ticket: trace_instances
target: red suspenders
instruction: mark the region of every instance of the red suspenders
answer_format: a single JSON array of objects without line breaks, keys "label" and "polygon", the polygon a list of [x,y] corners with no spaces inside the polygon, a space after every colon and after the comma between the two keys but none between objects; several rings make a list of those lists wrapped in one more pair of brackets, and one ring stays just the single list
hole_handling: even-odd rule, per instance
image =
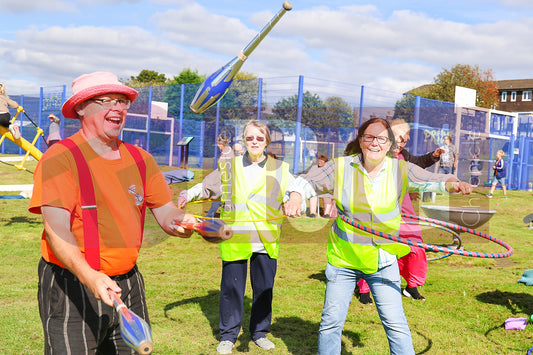
[{"label": "red suspenders", "polygon": [[[69,149],[73,155],[78,171],[78,176],[80,189],[83,224],[85,253],[85,257],[89,265],[96,270],[100,270],[100,254],[98,224],[97,208],[94,187],[89,167],[80,149],[71,139],[67,138],[59,142]],[[127,149],[134,159],[137,165],[142,180],[143,192],[144,194],[146,183],[146,165],[140,153],[137,148],[130,144],[124,143]],[[141,211],[141,234],[144,227],[144,223],[146,203],[143,197],[143,203]]]}]

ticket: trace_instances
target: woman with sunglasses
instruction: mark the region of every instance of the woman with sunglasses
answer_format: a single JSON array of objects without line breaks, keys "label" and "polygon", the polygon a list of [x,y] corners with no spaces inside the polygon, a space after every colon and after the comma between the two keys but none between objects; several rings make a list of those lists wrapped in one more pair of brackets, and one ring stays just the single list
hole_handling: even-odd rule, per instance
[{"label": "woman with sunglasses", "polygon": [[[211,185],[212,179],[206,180],[195,196],[191,196],[192,189],[188,190],[187,200],[210,197],[221,199],[221,217],[233,230],[232,238],[221,243],[222,272],[219,311],[220,342],[216,351],[221,354],[230,354],[240,332],[243,316],[243,305],[247,275],[248,261],[250,265],[250,279],[253,292],[249,329],[252,341],[263,350],[273,349],[276,345],[265,337],[270,331],[272,315],[272,300],[283,214],[282,205],[286,216],[295,216],[301,213],[301,197],[303,192],[293,175],[289,171],[289,164],[267,155],[265,151],[271,140],[269,129],[265,123],[253,120],[245,126],[242,138],[246,148],[244,155],[235,157],[231,160],[221,160],[219,164],[220,179]],[[288,201],[283,205],[284,200]]]},{"label": "woman with sunglasses", "polygon": [[[338,158],[327,163],[323,168],[334,197],[339,214],[343,214],[366,227],[397,236],[400,226],[402,200],[406,193],[413,191],[460,192],[467,195],[472,189],[468,183],[458,181],[454,175],[434,174],[405,161],[394,158],[395,138],[388,122],[381,118],[372,118],[361,125],[354,143],[355,154]],[[370,286],[378,312],[387,336],[391,354],[414,354],[411,335],[402,306],[401,285],[397,259],[410,253],[410,246],[378,237],[350,225],[337,217],[332,226],[328,238],[326,275],[327,283],[318,340],[318,354],[341,354],[341,334],[356,283],[361,278],[365,279]]]}]

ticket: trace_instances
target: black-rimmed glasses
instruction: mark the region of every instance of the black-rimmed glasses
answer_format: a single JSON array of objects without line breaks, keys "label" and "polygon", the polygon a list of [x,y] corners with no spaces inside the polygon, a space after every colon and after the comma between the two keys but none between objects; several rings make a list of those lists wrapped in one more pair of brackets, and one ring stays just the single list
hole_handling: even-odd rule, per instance
[{"label": "black-rimmed glasses", "polygon": [[363,134],[362,137],[363,142],[365,142],[370,143],[374,141],[374,139],[380,144],[385,144],[390,140],[389,137],[383,136],[375,136],[368,134]]}]

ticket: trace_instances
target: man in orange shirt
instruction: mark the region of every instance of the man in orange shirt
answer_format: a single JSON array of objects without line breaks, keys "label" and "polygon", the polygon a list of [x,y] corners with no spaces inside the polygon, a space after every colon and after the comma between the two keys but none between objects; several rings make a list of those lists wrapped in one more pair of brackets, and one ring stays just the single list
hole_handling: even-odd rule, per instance
[{"label": "man in orange shirt", "polygon": [[41,244],[42,258],[39,263],[39,280],[38,301],[44,333],[45,354],[58,353],[86,354],[92,352],[111,354],[130,354],[132,350],[122,340],[110,293],[118,294],[129,309],[148,321],[143,278],[135,265],[142,242],[145,206],[150,208],[157,222],[167,234],[190,238],[191,232],[179,226],[180,221],[195,222],[195,218],[177,207],[172,201],[172,194],[156,162],[148,152],[118,140],[126,121],[127,110],[138,95],[136,91],[120,83],[113,73],[97,72],[80,76],[72,82],[72,95],[63,105],[62,112],[65,118],[80,119],[81,129],[71,137],[49,148],[40,161],[34,175],[34,189],[29,211],[42,214],[44,228]]}]

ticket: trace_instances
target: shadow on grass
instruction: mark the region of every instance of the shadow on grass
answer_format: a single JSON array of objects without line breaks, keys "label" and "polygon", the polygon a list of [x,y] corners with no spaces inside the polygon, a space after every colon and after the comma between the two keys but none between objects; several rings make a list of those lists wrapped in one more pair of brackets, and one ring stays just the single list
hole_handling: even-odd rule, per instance
[{"label": "shadow on grass", "polygon": [[309,279],[313,279],[326,283],[327,279],[325,275],[325,270],[322,270],[321,272],[313,274],[308,276]]},{"label": "shadow on grass", "polygon": [[[290,354],[300,354],[304,355],[317,353],[317,347],[319,323],[307,321],[297,317],[282,317],[276,319],[272,325],[271,334],[277,338],[282,339]],[[345,337],[351,340],[353,348],[361,348],[364,346],[358,333],[344,330],[342,334]],[[347,350],[345,342],[343,340],[341,347],[341,354],[351,354],[352,352]]]},{"label": "shadow on grass", "polygon": [[[519,313],[533,314],[533,295],[526,293],[503,292],[498,290],[493,291],[482,293],[476,296],[477,300],[485,303],[506,306],[510,311],[513,316]],[[484,335],[488,340],[510,352],[512,351],[517,352],[525,352],[524,348],[512,348],[506,347],[497,341],[499,335],[498,331],[504,329],[505,325],[505,321],[500,324],[487,330]],[[491,336],[491,334],[496,331],[497,336]]]},{"label": "shadow on grass", "polygon": [[198,304],[207,320],[208,320],[211,327],[212,333],[214,337],[218,339],[218,335],[219,329],[218,325],[219,317],[218,318],[219,310],[218,306],[219,304],[219,300],[220,290],[210,290],[207,295],[185,299],[180,301],[167,304],[164,309],[164,313],[165,317],[176,322],[178,320],[170,315],[170,311],[181,306],[191,304]]},{"label": "shadow on grass", "polygon": [[[199,305],[204,315],[209,322],[211,329],[214,338],[218,340],[220,331],[219,326],[219,306],[220,290],[210,290],[207,295],[185,299],[180,301],[167,304],[164,309],[164,314],[166,318],[174,321],[178,320],[170,315],[170,311],[184,305],[195,304]],[[248,330],[249,326],[249,317],[251,309],[251,304],[252,300],[249,297],[245,296],[244,301],[244,312],[242,324],[242,328],[246,330],[246,332],[241,333],[238,339],[241,343],[236,349],[243,352],[249,351],[247,344],[250,342],[251,338]]]},{"label": "shadow on grass", "polygon": [[38,225],[42,224],[42,220],[39,218],[29,218],[26,216],[13,216],[15,217],[5,218],[0,218],[0,223],[1,223],[5,222],[4,226],[10,226],[16,224],[23,224]]},{"label": "shadow on grass", "polygon": [[[511,352],[524,353],[528,349],[520,348],[513,348],[507,347],[499,342],[497,341],[501,335],[497,332],[499,331],[505,327],[505,322],[502,322],[502,323],[498,325],[487,330],[484,335],[486,339],[496,345],[510,353]],[[491,334],[496,331],[495,335],[491,335]]]},{"label": "shadow on grass", "polygon": [[[485,303],[506,306],[510,311],[514,315],[520,313],[533,314],[533,295],[526,293],[522,293],[504,292],[497,290],[493,291],[479,294],[476,297],[477,300]],[[526,291],[530,291],[529,289]]]},{"label": "shadow on grass", "polygon": [[424,354],[428,353],[431,349],[433,344],[433,341],[420,332],[415,330],[416,331],[411,330],[412,333],[415,333],[422,338],[427,342],[427,344],[426,348],[420,351],[416,352],[416,355]]}]

